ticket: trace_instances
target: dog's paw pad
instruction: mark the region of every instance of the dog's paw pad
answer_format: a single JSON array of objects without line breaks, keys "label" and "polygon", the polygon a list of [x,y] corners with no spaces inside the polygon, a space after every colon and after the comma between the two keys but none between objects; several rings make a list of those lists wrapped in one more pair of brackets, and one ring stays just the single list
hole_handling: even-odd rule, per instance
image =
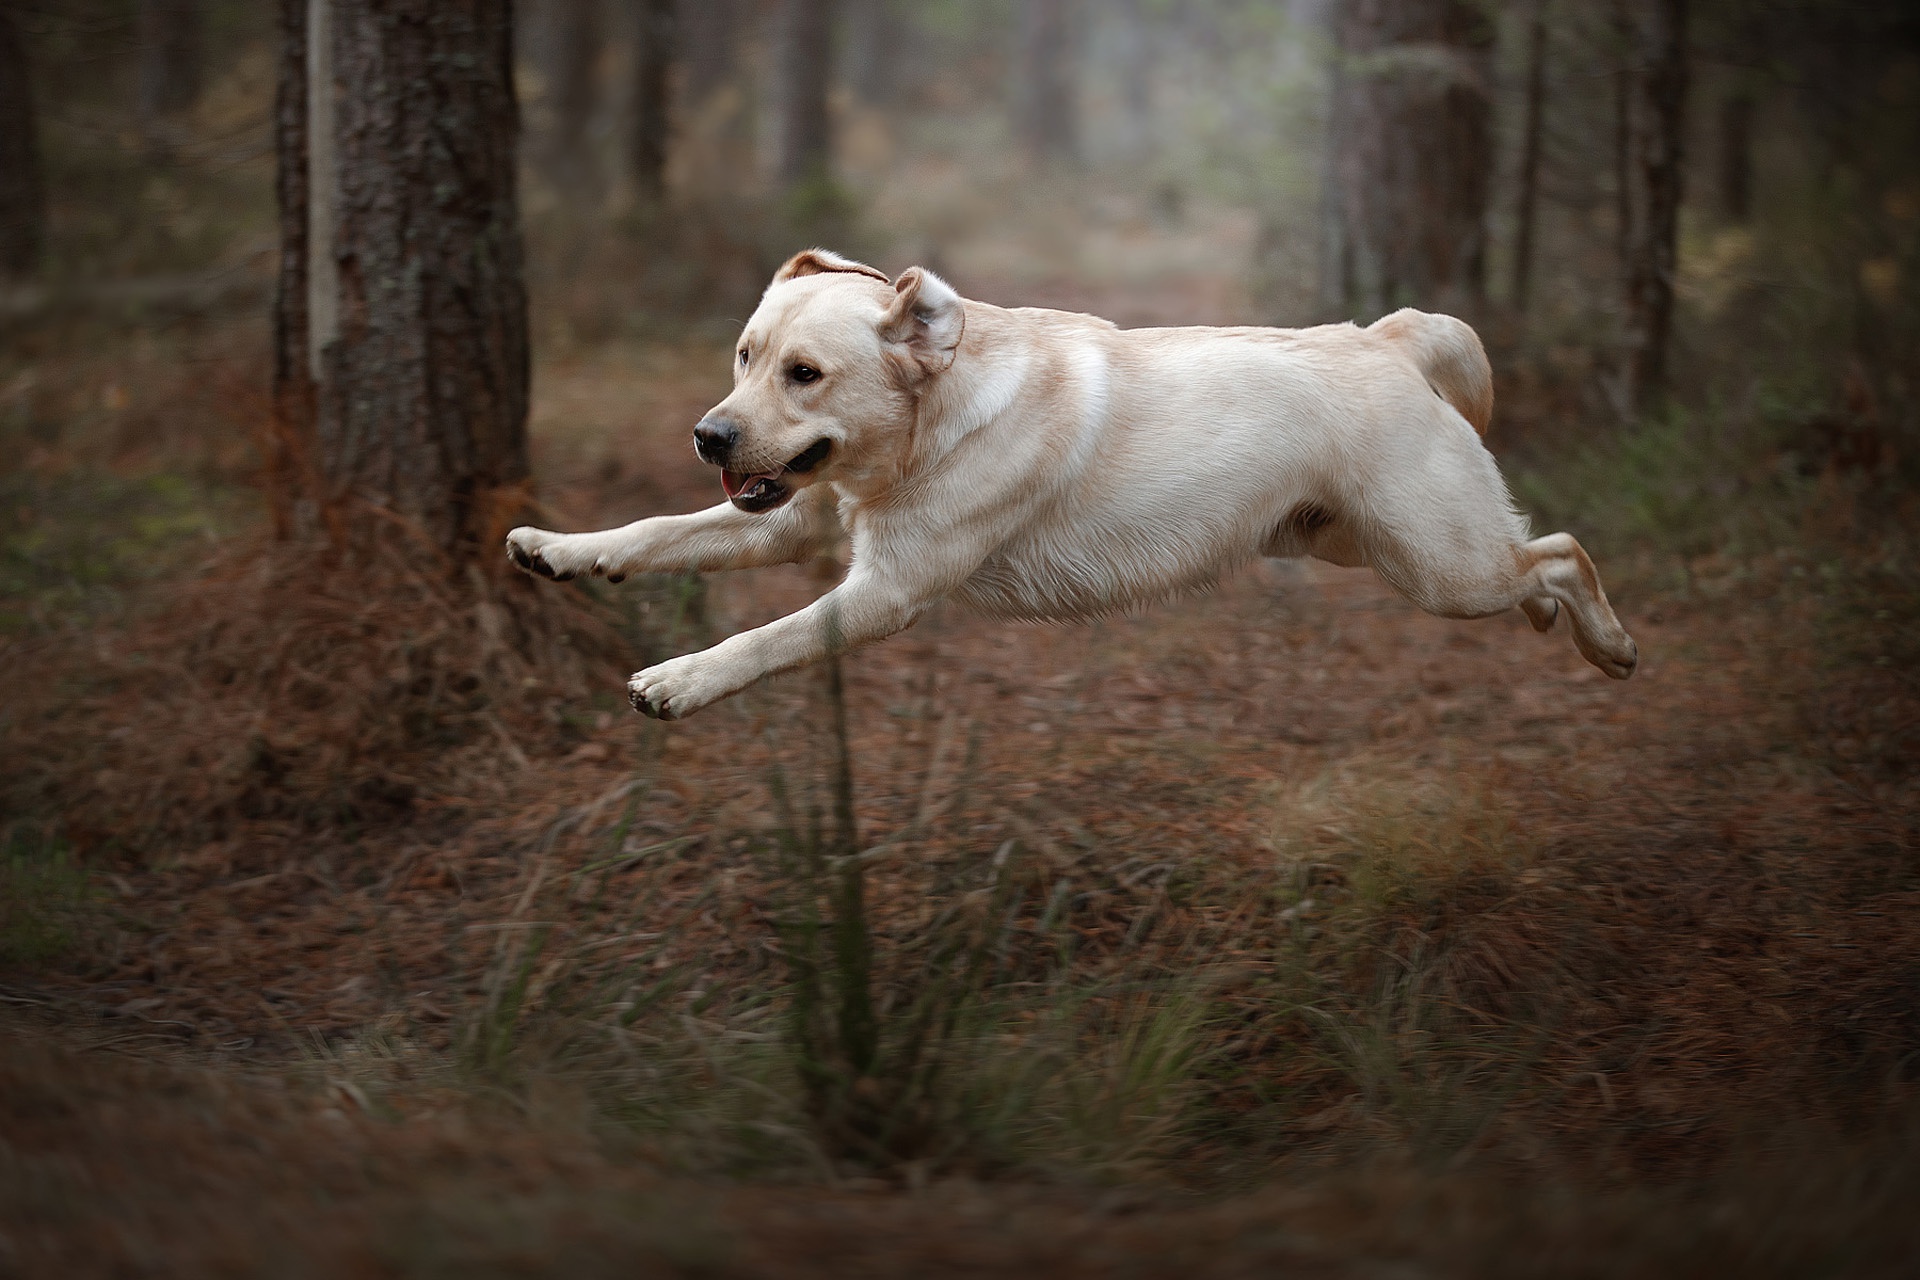
[{"label": "dog's paw pad", "polygon": [[550,579],[564,580],[547,561],[541,550],[537,549],[530,550],[516,541],[507,542],[507,552],[510,562],[519,569],[530,574]]},{"label": "dog's paw pad", "polygon": [[650,718],[671,722],[675,718],[664,691],[630,682],[629,687],[629,700],[634,710]]}]

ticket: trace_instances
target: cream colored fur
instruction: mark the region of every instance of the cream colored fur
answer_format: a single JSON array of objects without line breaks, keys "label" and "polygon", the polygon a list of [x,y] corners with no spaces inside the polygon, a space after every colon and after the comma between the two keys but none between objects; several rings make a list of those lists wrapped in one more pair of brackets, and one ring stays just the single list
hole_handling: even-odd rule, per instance
[{"label": "cream colored fur", "polygon": [[[1257,556],[1314,556],[1342,565],[1367,566],[1420,608],[1446,617],[1477,618],[1520,606],[1543,632],[1565,604],[1580,653],[1609,676],[1628,677],[1637,649],[1612,612],[1587,554],[1565,533],[1532,540],[1479,436],[1491,415],[1491,373],[1474,331],[1454,318],[1402,310],[1367,327],[1121,329],[1097,317],[963,300],[936,275],[914,267],[890,284],[879,271],[813,250],[783,266],[740,338],[733,391],[708,417],[740,431],[729,472],[772,475],[795,495],[781,508],[752,515],[727,502],[696,514],[648,518],[615,530],[573,535],[519,527],[507,545],[520,567],[552,577],[733,569],[806,560],[850,537],[852,565],[836,588],[799,612],[635,674],[628,685],[635,708],[665,719],[684,717],[769,675],[899,632],[942,598],[1007,618],[1077,620],[1203,587]],[[825,439],[827,459],[805,475],[779,469]]]}]

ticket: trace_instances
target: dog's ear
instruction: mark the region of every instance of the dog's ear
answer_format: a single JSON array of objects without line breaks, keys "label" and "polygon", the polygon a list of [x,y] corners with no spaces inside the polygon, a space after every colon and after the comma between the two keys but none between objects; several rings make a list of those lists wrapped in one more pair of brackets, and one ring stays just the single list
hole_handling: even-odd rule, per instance
[{"label": "dog's ear", "polygon": [[879,324],[881,340],[902,346],[924,377],[946,370],[953,363],[965,326],[964,302],[955,290],[937,275],[917,265],[904,271],[895,283],[896,297]]},{"label": "dog's ear", "polygon": [[888,284],[888,277],[876,268],[854,261],[828,250],[812,248],[793,255],[775,274],[771,284],[777,285],[796,278],[823,273],[841,272],[861,274]]}]

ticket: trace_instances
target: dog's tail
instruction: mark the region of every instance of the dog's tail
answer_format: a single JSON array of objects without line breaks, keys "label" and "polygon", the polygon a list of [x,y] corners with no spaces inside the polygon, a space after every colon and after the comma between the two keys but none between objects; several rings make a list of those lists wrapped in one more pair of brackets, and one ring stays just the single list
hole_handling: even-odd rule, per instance
[{"label": "dog's tail", "polygon": [[1367,329],[1399,345],[1439,396],[1456,409],[1479,434],[1484,436],[1491,420],[1493,401],[1492,370],[1480,340],[1471,326],[1454,317],[1404,308],[1376,321]]}]

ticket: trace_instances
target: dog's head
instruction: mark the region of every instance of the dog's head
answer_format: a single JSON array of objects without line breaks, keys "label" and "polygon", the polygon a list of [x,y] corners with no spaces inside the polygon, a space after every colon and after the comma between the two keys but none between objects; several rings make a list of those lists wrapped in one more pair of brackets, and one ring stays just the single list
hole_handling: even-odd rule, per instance
[{"label": "dog's head", "polygon": [[855,479],[882,474],[900,457],[910,441],[916,400],[926,381],[947,369],[955,359],[965,325],[963,302],[950,286],[930,272],[914,266],[892,282],[875,269],[816,248],[797,255],[779,269],[735,347],[733,391],[694,427],[695,449],[703,461],[721,468],[726,497],[742,511],[763,512],[782,506],[801,488],[829,476]]}]

